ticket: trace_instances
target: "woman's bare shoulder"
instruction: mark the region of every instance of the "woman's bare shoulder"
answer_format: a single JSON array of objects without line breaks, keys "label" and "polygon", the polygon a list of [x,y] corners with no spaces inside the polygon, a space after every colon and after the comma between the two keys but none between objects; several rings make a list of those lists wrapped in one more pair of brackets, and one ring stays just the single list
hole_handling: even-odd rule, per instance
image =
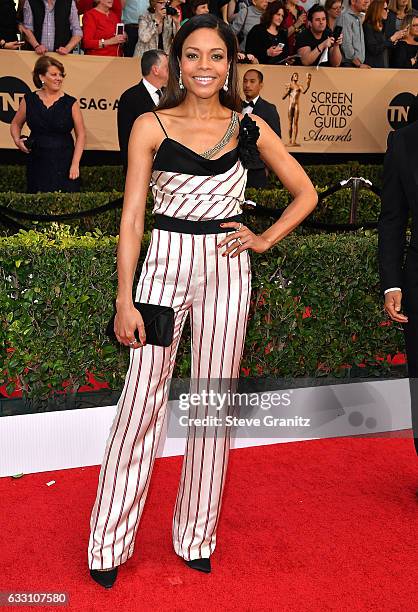
[{"label": "woman's bare shoulder", "polygon": [[150,134],[157,130],[159,126],[158,120],[154,113],[155,112],[150,111],[142,114],[138,116],[134,123],[134,125],[137,130],[141,130],[141,132]]},{"label": "woman's bare shoulder", "polygon": [[154,149],[161,139],[161,128],[156,117],[153,112],[147,112],[140,115],[134,122],[131,133],[133,138],[137,138],[140,139],[142,145],[148,145]]},{"label": "woman's bare shoulder", "polygon": [[171,118],[173,119],[185,117],[185,113],[180,110],[179,111],[179,107],[171,107],[173,108],[156,109],[155,112],[158,116],[170,119]]},{"label": "woman's bare shoulder", "polygon": [[[160,109],[156,109],[155,112],[166,132],[170,132],[172,130],[181,129],[179,130],[187,129],[188,124],[189,126],[190,117],[185,114],[183,109],[180,109],[178,105],[177,107],[168,108],[159,110]],[[158,125],[158,120],[154,117],[155,121],[156,121],[161,133],[161,125]]]}]

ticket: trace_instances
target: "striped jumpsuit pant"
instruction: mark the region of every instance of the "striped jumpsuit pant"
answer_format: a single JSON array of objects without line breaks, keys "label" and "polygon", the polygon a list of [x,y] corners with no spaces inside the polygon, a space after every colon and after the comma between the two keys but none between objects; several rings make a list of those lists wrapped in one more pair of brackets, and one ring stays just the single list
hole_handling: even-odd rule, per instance
[{"label": "striped jumpsuit pant", "polygon": [[[176,353],[186,317],[190,314],[192,342],[191,380],[238,379],[243,352],[251,288],[251,272],[249,251],[244,249],[237,257],[221,256],[226,247],[217,248],[217,244],[229,233],[189,234],[153,228],[136,291],[135,300],[174,307],[175,315],[173,343],[168,347],[149,345],[130,350],[130,364],[107,442],[99,476],[98,490],[91,516],[88,561],[90,569],[108,569],[124,563],[133,555],[135,540],[148,490],[160,435],[167,407],[169,384],[175,363]],[[210,556],[216,547],[216,535],[227,468],[230,443],[230,432],[212,430],[209,436],[196,436],[193,427],[188,429],[185,451],[172,521],[172,539],[175,553],[186,560]],[[213,178],[207,182],[210,193],[207,198],[185,197],[203,177],[191,177],[185,186],[184,176],[154,172],[155,183],[154,194],[156,203],[154,211],[173,215],[184,205],[182,216],[193,220],[205,218],[201,211],[209,211],[210,218],[224,218],[240,212],[232,188],[243,194],[242,175],[240,184],[233,178],[240,169],[238,162],[219,179],[219,199],[213,197]],[[165,197],[168,182],[172,187],[169,203]]]}]

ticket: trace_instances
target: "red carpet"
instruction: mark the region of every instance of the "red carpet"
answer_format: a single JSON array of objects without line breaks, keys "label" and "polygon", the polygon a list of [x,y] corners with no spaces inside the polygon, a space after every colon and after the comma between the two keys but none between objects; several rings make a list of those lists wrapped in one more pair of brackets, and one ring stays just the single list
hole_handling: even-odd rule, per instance
[{"label": "red carpet", "polygon": [[[0,478],[1,514],[0,524],[1,536],[0,591],[67,591],[71,604],[60,609],[109,611],[274,610],[297,612],[339,610],[413,611],[418,600],[417,544],[418,540],[417,514],[418,462],[411,439],[357,438],[339,439],[280,444],[232,451],[216,549],[212,557],[212,574],[208,575],[189,569],[173,552],[171,544],[171,521],[181,462],[181,457],[157,459],[147,503],[137,538],[135,554],[119,571],[118,579],[112,590],[106,590],[94,583],[88,575],[86,550],[89,532],[89,518],[96,491],[99,467],[66,470],[25,476],[19,479]],[[40,607],[24,606],[22,610],[36,610]],[[49,480],[56,480],[56,485],[46,486]]]}]

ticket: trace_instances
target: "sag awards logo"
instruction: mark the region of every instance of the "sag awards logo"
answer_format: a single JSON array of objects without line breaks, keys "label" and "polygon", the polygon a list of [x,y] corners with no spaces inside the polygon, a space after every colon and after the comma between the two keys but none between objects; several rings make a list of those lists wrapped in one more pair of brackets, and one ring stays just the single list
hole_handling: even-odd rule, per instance
[{"label": "sag awards logo", "polygon": [[319,91],[311,90],[312,75],[307,73],[304,82],[299,81],[299,72],[293,72],[290,81],[286,86],[285,93],[282,99],[288,99],[289,138],[287,146],[291,147],[300,146],[298,141],[299,123],[302,97],[309,93],[309,109],[307,115],[311,122],[303,141],[311,141],[348,142],[352,140],[351,129],[347,128],[348,120],[352,115],[353,94],[339,91]]},{"label": "sag awards logo", "polygon": [[387,110],[387,119],[390,126],[393,130],[396,130],[407,125],[407,120],[409,108],[414,101],[415,95],[409,92],[402,92],[394,97],[390,103]]},{"label": "sag awards logo", "polygon": [[20,103],[25,94],[31,91],[27,84],[22,80],[15,77],[8,76],[0,78],[0,121],[9,124],[11,123],[18,109]]}]

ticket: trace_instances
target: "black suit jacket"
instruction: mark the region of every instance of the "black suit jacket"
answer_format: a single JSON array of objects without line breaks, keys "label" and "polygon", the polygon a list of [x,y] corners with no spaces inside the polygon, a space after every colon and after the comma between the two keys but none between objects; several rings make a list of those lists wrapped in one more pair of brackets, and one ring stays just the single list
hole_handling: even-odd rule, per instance
[{"label": "black suit jacket", "polygon": [[281,129],[280,120],[276,106],[260,97],[259,97],[254,107],[253,112],[256,115],[262,118],[273,130],[281,138]]},{"label": "black suit jacket", "polygon": [[[381,210],[378,223],[378,252],[381,287],[382,291],[394,287],[401,287],[408,306],[418,308],[418,151],[418,120],[409,125],[389,134],[387,151],[385,157],[384,166]],[[410,213],[412,217],[411,238],[406,260],[404,266],[404,256],[406,240],[406,230]]]},{"label": "black suit jacket", "polygon": [[127,169],[127,162],[128,144],[131,130],[134,122],[141,114],[152,111],[155,107],[154,101],[152,99],[141,79],[141,82],[125,91],[120,98],[118,106],[117,115],[118,136],[123,165],[125,170]]}]

